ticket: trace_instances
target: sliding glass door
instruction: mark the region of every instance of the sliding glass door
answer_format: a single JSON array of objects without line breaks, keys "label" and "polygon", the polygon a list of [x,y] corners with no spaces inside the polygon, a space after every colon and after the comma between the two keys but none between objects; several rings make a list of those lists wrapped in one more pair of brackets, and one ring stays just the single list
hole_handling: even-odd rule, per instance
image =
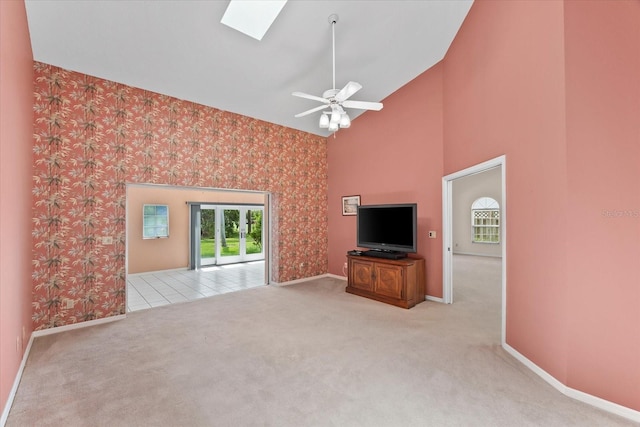
[{"label": "sliding glass door", "polygon": [[250,261],[264,259],[264,237],[263,228],[264,206],[259,206],[191,204],[191,231],[190,268],[195,269],[206,266]]}]

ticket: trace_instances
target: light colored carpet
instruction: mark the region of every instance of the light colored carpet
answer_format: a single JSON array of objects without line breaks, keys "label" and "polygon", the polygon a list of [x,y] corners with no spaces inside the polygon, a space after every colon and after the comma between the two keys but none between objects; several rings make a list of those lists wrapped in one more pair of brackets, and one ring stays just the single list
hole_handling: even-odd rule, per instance
[{"label": "light colored carpet", "polygon": [[268,286],[129,314],[123,321],[36,338],[6,425],[11,426],[449,426],[628,426],[636,424],[565,397],[500,349],[500,260],[456,256],[454,305],[426,302],[407,310],[345,293],[343,280],[327,278],[289,286]]}]

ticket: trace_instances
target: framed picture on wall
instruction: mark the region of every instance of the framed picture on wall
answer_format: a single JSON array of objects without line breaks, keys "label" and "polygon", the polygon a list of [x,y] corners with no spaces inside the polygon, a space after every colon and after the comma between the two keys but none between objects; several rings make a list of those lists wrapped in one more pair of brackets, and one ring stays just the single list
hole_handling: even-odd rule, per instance
[{"label": "framed picture on wall", "polygon": [[143,239],[148,239],[169,238],[169,206],[162,204],[143,204]]},{"label": "framed picture on wall", "polygon": [[357,213],[357,208],[360,204],[360,195],[356,195],[352,196],[342,196],[342,215],[345,216],[351,215],[355,216]]}]

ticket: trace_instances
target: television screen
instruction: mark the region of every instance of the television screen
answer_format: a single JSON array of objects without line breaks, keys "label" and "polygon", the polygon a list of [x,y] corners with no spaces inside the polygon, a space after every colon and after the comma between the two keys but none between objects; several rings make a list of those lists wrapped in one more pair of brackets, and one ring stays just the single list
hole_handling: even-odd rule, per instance
[{"label": "television screen", "polygon": [[362,205],[357,208],[357,246],[370,249],[383,251],[413,253],[417,252],[417,204],[390,204],[386,205]]}]

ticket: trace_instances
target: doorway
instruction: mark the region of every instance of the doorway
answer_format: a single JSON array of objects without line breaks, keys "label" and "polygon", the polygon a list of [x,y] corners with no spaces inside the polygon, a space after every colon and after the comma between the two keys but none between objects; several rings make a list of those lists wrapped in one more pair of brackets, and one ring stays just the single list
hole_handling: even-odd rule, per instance
[{"label": "doorway", "polygon": [[506,267],[507,263],[506,250],[507,211],[506,194],[506,156],[501,156],[482,163],[443,177],[442,195],[443,199],[443,302],[449,304],[453,303],[453,214],[454,210],[453,201],[454,197],[453,190],[453,184],[456,179],[467,177],[500,167],[501,181],[501,189],[500,189],[502,205],[500,213],[501,229],[501,255],[502,259],[501,274],[501,343],[505,345],[506,333]]},{"label": "doorway", "polygon": [[[143,184],[128,184],[126,200],[126,289],[127,311],[147,308],[216,295],[268,284],[271,270],[269,263],[269,217],[270,195],[265,192]],[[213,265],[197,270],[189,269],[197,246],[199,264],[202,257],[201,245],[194,246],[192,232],[193,215],[205,214],[205,220],[214,221],[214,228],[219,222],[214,211],[193,210],[192,205],[210,205],[216,209],[222,206],[236,206],[252,212],[244,217],[251,220],[251,233],[246,228],[245,261],[249,261],[251,255],[260,260],[235,264]],[[167,205],[170,227],[165,238],[144,238],[143,216],[145,204]],[[256,235],[259,228],[263,243],[258,255],[250,253],[252,245],[251,235]],[[213,235],[210,245],[220,253],[217,244],[218,237]],[[210,263],[205,252],[204,263]],[[261,214],[253,213],[257,206]],[[198,228],[202,224],[198,218]],[[239,235],[236,241],[239,248]]]},{"label": "doorway", "polygon": [[265,240],[264,229],[264,205],[241,205],[201,204],[191,203],[190,226],[190,269],[199,269],[203,267],[261,260],[265,260],[264,244]]}]

